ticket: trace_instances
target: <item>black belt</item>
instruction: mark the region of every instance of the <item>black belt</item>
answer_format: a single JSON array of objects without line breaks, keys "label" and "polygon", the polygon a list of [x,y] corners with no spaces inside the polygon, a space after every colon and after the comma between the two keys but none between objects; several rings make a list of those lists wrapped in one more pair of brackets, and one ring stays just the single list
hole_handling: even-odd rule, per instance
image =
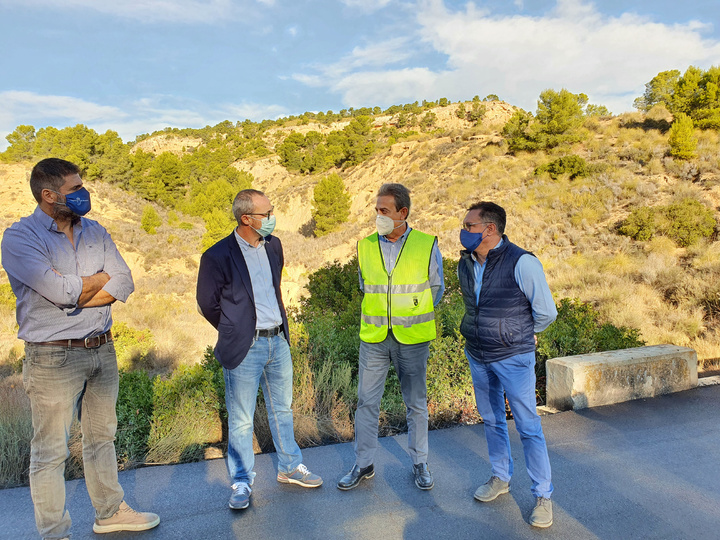
[{"label": "black belt", "polygon": [[256,330],[255,334],[255,338],[262,337],[268,337],[266,338],[273,337],[279,335],[282,331],[282,326],[277,326],[277,327],[266,329],[260,329]]},{"label": "black belt", "polygon": [[94,349],[113,340],[110,329],[107,332],[103,334],[82,339],[71,339],[42,342],[32,342],[33,345],[46,346],[58,346],[70,348],[81,348]]}]

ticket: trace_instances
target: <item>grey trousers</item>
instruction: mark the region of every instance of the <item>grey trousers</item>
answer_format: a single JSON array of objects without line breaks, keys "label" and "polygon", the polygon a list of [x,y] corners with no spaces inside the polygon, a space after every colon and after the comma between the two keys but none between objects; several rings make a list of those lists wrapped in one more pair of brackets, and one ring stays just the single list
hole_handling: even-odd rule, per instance
[{"label": "grey trousers", "polygon": [[360,343],[359,362],[358,403],[355,418],[355,442],[356,464],[360,467],[365,467],[373,463],[378,443],[379,411],[387,374],[391,361],[395,367],[401,385],[402,397],[407,409],[408,439],[408,451],[414,464],[427,463],[428,451],[428,419],[426,373],[429,354],[429,342],[411,345],[400,344],[389,332],[388,337],[381,343]]}]

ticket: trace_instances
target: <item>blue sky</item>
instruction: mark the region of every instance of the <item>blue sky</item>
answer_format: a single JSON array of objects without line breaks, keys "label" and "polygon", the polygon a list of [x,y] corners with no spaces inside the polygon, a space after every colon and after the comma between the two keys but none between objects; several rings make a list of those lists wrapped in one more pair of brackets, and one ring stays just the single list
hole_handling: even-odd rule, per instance
[{"label": "blue sky", "polygon": [[510,103],[535,112],[538,94],[547,87],[587,93],[592,103],[603,104],[616,114],[631,109],[633,100],[643,92],[644,84],[660,71],[696,65],[704,69],[720,63],[720,12],[715,1],[607,0],[492,0],[471,2],[455,0],[0,0],[0,150],[6,147],[5,135],[21,124],[62,127],[82,123],[100,132],[113,128],[125,140],[166,127],[200,127],[226,120],[258,120],[305,112],[367,106],[382,106],[447,97],[454,101],[495,93]]}]

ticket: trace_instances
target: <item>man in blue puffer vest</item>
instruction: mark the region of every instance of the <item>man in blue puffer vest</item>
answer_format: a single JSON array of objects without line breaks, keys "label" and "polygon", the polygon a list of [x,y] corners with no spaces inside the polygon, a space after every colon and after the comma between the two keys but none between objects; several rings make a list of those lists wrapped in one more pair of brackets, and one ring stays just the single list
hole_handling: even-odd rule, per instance
[{"label": "man in blue puffer vest", "polygon": [[509,490],[513,467],[506,418],[504,392],[508,399],[523,446],[526,464],[536,502],[529,521],[535,527],[549,527],[552,523],[552,505],[550,499],[553,489],[549,459],[540,419],[536,411],[535,376],[536,333],[543,331],[556,319],[557,311],[540,262],[533,254],[511,243],[505,234],[506,211],[492,202],[480,202],[469,207],[459,238],[464,248],[458,266],[458,273],[465,306],[465,313],[461,325],[461,332],[466,339],[466,354],[470,366],[478,410],[483,419],[492,471],[492,477],[475,492],[475,499],[488,503]]}]

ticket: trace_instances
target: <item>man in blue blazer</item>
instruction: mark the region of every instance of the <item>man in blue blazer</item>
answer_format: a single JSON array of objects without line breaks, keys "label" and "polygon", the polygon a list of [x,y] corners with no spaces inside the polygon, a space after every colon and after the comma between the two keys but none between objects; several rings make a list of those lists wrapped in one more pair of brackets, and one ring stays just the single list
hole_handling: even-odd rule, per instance
[{"label": "man in blue blazer", "polygon": [[288,323],[282,299],[280,285],[284,259],[280,239],[271,235],[276,224],[272,205],[263,192],[247,188],[237,195],[233,204],[233,213],[239,225],[232,234],[216,243],[202,255],[197,284],[197,300],[201,313],[219,331],[214,355],[223,367],[226,405],[228,413],[228,466],[233,489],[228,506],[233,509],[248,508],[254,476],[253,423],[258,387],[262,385],[274,444],[278,457],[278,481],[310,488],[321,486],[323,479],[309,471],[302,462],[301,452],[294,438],[292,404],[293,371],[288,338]]}]

